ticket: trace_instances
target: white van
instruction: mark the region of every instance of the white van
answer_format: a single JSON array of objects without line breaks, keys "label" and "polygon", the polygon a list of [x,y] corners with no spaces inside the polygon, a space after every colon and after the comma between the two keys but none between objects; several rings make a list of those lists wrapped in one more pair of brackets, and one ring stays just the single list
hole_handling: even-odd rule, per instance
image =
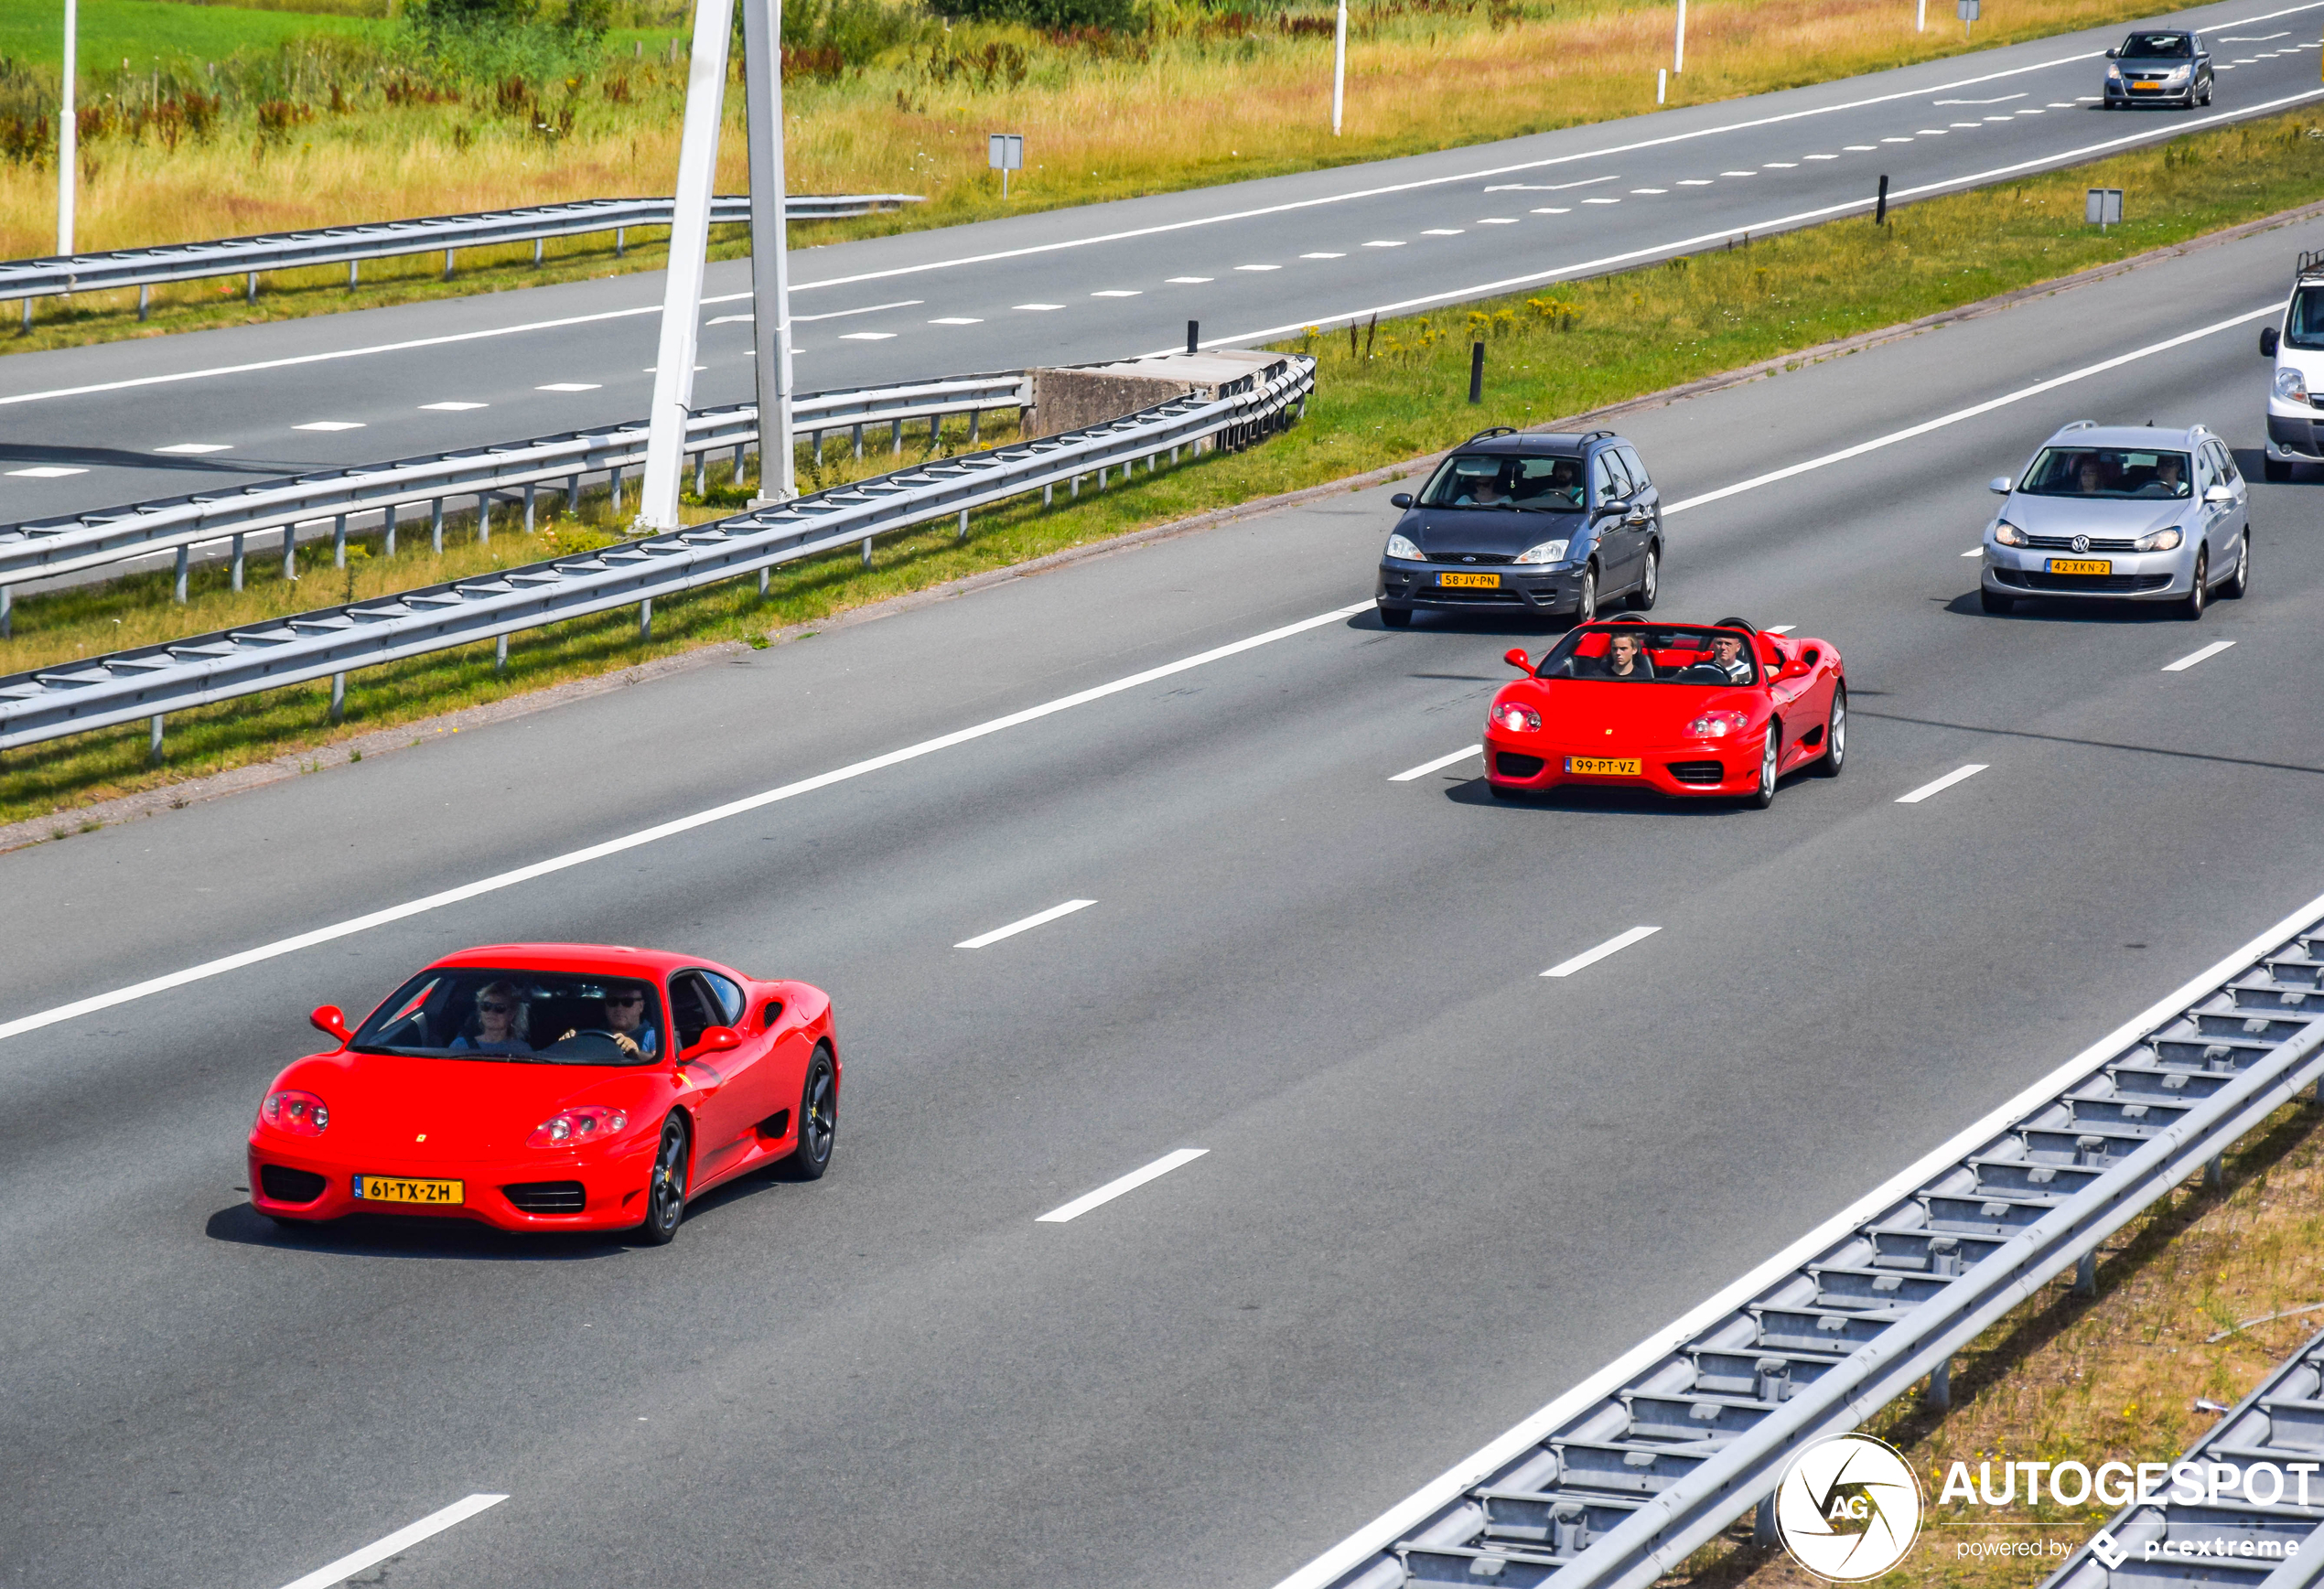
[{"label": "white van", "polygon": [[2282,322],[2261,330],[2259,350],[2274,361],[2267,407],[2267,439],[2265,456],[2265,478],[2278,482],[2289,479],[2297,463],[2324,463],[2324,250],[2301,253]]}]

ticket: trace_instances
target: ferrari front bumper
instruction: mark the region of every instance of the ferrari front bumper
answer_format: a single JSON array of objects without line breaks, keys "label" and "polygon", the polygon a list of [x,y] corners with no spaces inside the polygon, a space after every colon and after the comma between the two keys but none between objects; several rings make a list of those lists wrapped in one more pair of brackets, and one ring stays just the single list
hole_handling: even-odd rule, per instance
[{"label": "ferrari front bumper", "polygon": [[[1544,735],[1488,735],[1484,746],[1489,782],[1497,789],[1538,790],[1568,784],[1652,789],[1674,797],[1748,794],[1758,787],[1759,757],[1738,741],[1709,740],[1652,749],[1577,748],[1546,744]],[[1634,774],[1598,774],[1568,772],[1570,760],[1576,757],[1636,759],[1640,770]]]},{"label": "ferrari front bumper", "polygon": [[[479,1161],[408,1159],[391,1154],[366,1154],[360,1165],[309,1140],[286,1141],[270,1133],[253,1137],[248,1147],[251,1200],[257,1211],[282,1218],[321,1222],[360,1213],[468,1219],[508,1230],[598,1230],[633,1228],[644,1219],[644,1195],[658,1143],[654,1136],[580,1153],[536,1152],[523,1157]],[[382,1202],[355,1196],[358,1176],[460,1182],[462,1198],[457,1203]]]}]

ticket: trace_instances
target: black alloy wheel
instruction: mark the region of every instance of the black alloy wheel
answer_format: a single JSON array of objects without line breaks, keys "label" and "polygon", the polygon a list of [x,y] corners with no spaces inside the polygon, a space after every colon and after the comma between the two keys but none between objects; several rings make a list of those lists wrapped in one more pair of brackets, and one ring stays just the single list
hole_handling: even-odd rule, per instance
[{"label": "black alloy wheel", "polygon": [[1991,615],[2007,615],[2015,611],[2016,600],[2012,596],[1996,592],[1988,588],[1980,588],[1980,603],[1983,612]]},{"label": "black alloy wheel", "polygon": [[1772,806],[1777,788],[1781,736],[1780,725],[1770,722],[1765,740],[1758,786],[1750,795],[1745,797],[1745,803],[1749,809],[1765,810]]},{"label": "black alloy wheel", "polygon": [[636,1232],[640,1240],[651,1245],[667,1244],[673,1239],[683,1216],[689,1181],[689,1133],[683,1114],[674,1110],[665,1119],[649,1181],[645,1219]]},{"label": "black alloy wheel", "polygon": [[1846,752],[1846,690],[1844,682],[1835,682],[1826,728],[1824,755],[1813,766],[1819,777],[1838,778],[1844,769]]},{"label": "black alloy wheel", "polygon": [[1408,608],[1394,608],[1382,606],[1377,608],[1383,626],[1391,628],[1405,628],[1411,626],[1414,617],[1413,610]]},{"label": "black alloy wheel", "polygon": [[811,1060],[803,1084],[798,1117],[800,1123],[797,1147],[780,1164],[779,1170],[785,1179],[808,1182],[821,1178],[829,1166],[835,1140],[836,1118],[836,1077],[829,1050],[819,1044]]},{"label": "black alloy wheel", "polygon": [[2226,599],[2241,599],[2248,593],[2250,579],[2250,536],[2247,525],[2239,538],[2233,572],[2221,587],[2219,594]]},{"label": "black alloy wheel", "polygon": [[1595,622],[1598,615],[1598,575],[1597,566],[1593,560],[1586,568],[1582,575],[1576,607],[1572,621],[1574,628]]},{"label": "black alloy wheel", "polygon": [[1646,554],[1641,582],[1628,598],[1628,604],[1631,609],[1641,612],[1652,610],[1659,595],[1659,550],[1651,546]]},{"label": "black alloy wheel", "polygon": [[2209,593],[2208,547],[2199,549],[2190,590],[2180,603],[2179,616],[2189,621],[2199,621],[2206,609]]}]

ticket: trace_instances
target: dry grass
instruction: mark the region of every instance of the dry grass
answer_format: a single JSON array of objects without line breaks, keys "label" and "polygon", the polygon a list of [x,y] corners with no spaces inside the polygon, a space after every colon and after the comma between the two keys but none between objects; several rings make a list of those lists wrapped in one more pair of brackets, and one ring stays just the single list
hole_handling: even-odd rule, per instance
[{"label": "dry grass", "polygon": [[[904,215],[818,230],[817,237],[951,223],[1002,213],[983,135],[1002,126],[1025,133],[1029,159],[1007,209],[1021,211],[1436,149],[1650,110],[1656,67],[1668,61],[1670,9],[1617,0],[1382,0],[1354,8],[1346,137],[1328,132],[1329,38],[1286,33],[1275,21],[1167,10],[1152,37],[1063,45],[1019,28],[933,28],[830,81],[803,78],[789,85],[789,171],[796,191],[909,191],[931,201]],[[85,145],[80,247],[98,249],[622,193],[666,192],[675,164],[682,68],[615,59],[589,78],[534,86],[516,107],[486,87],[441,103],[387,106],[381,62],[337,45],[285,80],[315,114],[274,139],[232,113],[210,141],[102,136]],[[1689,70],[1673,83],[1674,103],[1716,100],[1961,51],[1961,28],[1948,21],[1917,36],[1899,0],[1701,0],[1690,9]],[[39,165],[0,164],[0,256],[33,255],[53,247],[53,176]],[[2042,35],[2139,14],[2124,0],[2019,0],[1977,43]],[[134,333],[134,294],[84,295],[75,315],[36,341]],[[235,283],[158,289],[155,329],[187,324],[178,309],[242,318]],[[344,295],[321,291],[261,299],[266,316],[341,307]],[[723,140],[720,184],[729,191],[746,186],[739,131]],[[645,268],[657,259],[640,252],[617,268],[598,244],[575,244],[587,269]],[[372,271],[426,292],[425,258]],[[320,270],[280,278],[275,286],[330,287],[344,274]],[[327,106],[335,84],[344,113]]]}]

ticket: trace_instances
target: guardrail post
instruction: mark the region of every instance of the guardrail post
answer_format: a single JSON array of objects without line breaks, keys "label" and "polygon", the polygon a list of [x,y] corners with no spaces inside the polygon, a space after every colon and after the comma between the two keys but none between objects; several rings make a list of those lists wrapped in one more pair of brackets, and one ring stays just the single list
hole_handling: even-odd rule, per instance
[{"label": "guardrail post", "polygon": [[358,285],[360,262],[351,258],[348,263],[348,290],[351,292],[355,290]]},{"label": "guardrail post", "polygon": [[759,583],[758,595],[763,601],[769,594],[770,568],[763,566],[759,570],[758,579]]},{"label": "guardrail post", "polygon": [[150,718],[149,764],[159,766],[163,760],[163,749],[165,717],[159,714]]},{"label": "guardrail post", "polygon": [[431,506],[431,542],[433,550],[440,556],[443,547],[444,500],[439,498],[433,500]]},{"label": "guardrail post", "polygon": [[617,465],[610,467],[608,473],[611,511],[618,520],[623,510],[622,471],[620,466]]},{"label": "guardrail post", "polygon": [[181,606],[188,601],[189,547],[182,544],[175,552],[173,588],[173,600]]},{"label": "guardrail post", "polygon": [[246,302],[254,305],[257,295],[259,272],[253,270],[247,273],[246,286]]},{"label": "guardrail post", "polygon": [[395,557],[397,547],[397,528],[395,509],[392,504],[386,510],[384,518],[384,538],[383,546],[384,555],[390,558]]},{"label": "guardrail post", "polygon": [[2096,1294],[2097,1287],[2095,1276],[2097,1255],[2094,1249],[2082,1254],[2078,1260],[2071,1292],[2074,1295],[2089,1297]]},{"label": "guardrail post", "polygon": [[344,569],[346,564],[347,527],[348,516],[344,513],[335,516],[333,532],[333,565],[335,569]]},{"label": "guardrail post", "polygon": [[2204,1186],[2215,1189],[2223,1186],[2223,1154],[2214,1156],[2206,1163],[2203,1174]]},{"label": "guardrail post", "polygon": [[639,638],[641,644],[651,641],[652,601],[649,596],[640,602],[639,618]]},{"label": "guardrail post", "polygon": [[454,275],[456,250],[447,247],[444,252],[445,259],[442,280],[450,281]]},{"label": "guardrail post", "polygon": [[231,537],[231,590],[240,593],[244,587],[244,535],[238,532]]},{"label": "guardrail post", "polygon": [[899,456],[902,451],[904,422],[900,417],[892,422],[892,440],[891,454]]},{"label": "guardrail post", "polygon": [[1935,1411],[1944,1411],[1951,1407],[1950,1386],[1952,1361],[1948,1357],[1934,1368],[1930,1374],[1923,1400],[1924,1407]]},{"label": "guardrail post", "polygon": [[477,518],[477,532],[479,544],[489,544],[490,538],[490,521],[491,493],[488,490],[478,493]]},{"label": "guardrail post", "polygon": [[1775,1496],[1772,1492],[1759,1501],[1754,1508],[1752,1543],[1756,1548],[1766,1549],[1774,1547],[1779,1541],[1775,1514]]},{"label": "guardrail post", "polygon": [[287,581],[296,580],[296,524],[286,524],[282,532],[283,578]]},{"label": "guardrail post", "polygon": [[332,674],[328,712],[329,721],[335,725],[343,722],[344,714],[346,675],[343,671]]},{"label": "guardrail post", "polygon": [[1071,477],[1069,483],[1069,497],[1072,499],[1078,499],[1079,489],[1081,475],[1076,474]]},{"label": "guardrail post", "polygon": [[543,262],[543,238],[536,237],[533,241],[533,264],[537,268]]},{"label": "guardrail post", "polygon": [[972,408],[969,413],[968,442],[973,450],[978,443],[981,411]]},{"label": "guardrail post", "polygon": [[1042,495],[1043,505],[1045,509],[1053,506],[1053,482],[1043,485]]},{"label": "guardrail post", "polygon": [[616,255],[617,259],[623,257],[626,251],[626,228],[617,226],[615,230],[616,235]]},{"label": "guardrail post", "polygon": [[956,539],[963,542],[968,538],[970,515],[969,509],[963,508],[959,511],[958,528]]},{"label": "guardrail post", "polygon": [[150,284],[140,285],[137,315],[138,322],[143,323],[147,319],[150,301]]},{"label": "guardrail post", "polygon": [[0,639],[12,638],[12,587],[0,585]]},{"label": "guardrail post", "polygon": [[577,472],[568,480],[566,507],[569,513],[577,514],[580,504],[582,487],[582,476]]},{"label": "guardrail post", "polygon": [[863,455],[864,425],[859,423],[852,426],[853,439],[853,456],[859,460]]},{"label": "guardrail post", "polygon": [[705,449],[695,454],[694,492],[698,499],[706,496],[707,478],[707,451]]},{"label": "guardrail post", "polygon": [[739,443],[736,446],[732,467],[732,478],[730,483],[735,489],[739,489],[745,477],[745,466],[748,450],[748,443]]},{"label": "guardrail post", "polygon": [[524,489],[524,529],[528,535],[535,532],[536,514],[536,486],[529,482]]},{"label": "guardrail post", "polygon": [[1108,489],[1109,472],[1108,467],[1102,465],[1097,473],[1098,489],[1103,491]]},{"label": "guardrail post", "polygon": [[861,561],[864,567],[867,568],[872,564],[873,550],[873,538],[866,535],[861,544]]},{"label": "guardrail post", "polygon": [[33,299],[28,295],[22,302],[21,334],[28,335],[32,327],[33,320]]},{"label": "guardrail post", "polygon": [[509,642],[509,637],[504,633],[496,639],[495,671],[497,675],[504,674],[507,667]]}]

